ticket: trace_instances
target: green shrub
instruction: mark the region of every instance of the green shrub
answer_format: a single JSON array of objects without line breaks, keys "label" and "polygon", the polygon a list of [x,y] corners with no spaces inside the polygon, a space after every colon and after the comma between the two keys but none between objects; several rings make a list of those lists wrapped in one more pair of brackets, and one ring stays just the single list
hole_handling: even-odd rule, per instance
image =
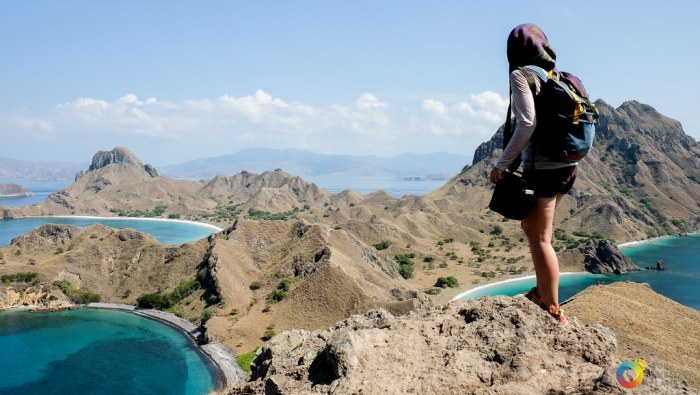
[{"label": "green shrub", "polygon": [[435,258],[432,256],[427,256],[425,257],[424,257],[423,261],[427,263],[433,262]]},{"label": "green shrub", "polygon": [[179,219],[181,218],[181,214],[177,213],[172,213],[168,215],[168,218],[171,219]]},{"label": "green shrub", "polygon": [[162,295],[155,293],[146,293],[148,294],[143,294],[137,298],[137,305],[142,308],[163,309],[167,308],[171,306],[170,302],[167,298]]},{"label": "green shrub", "polygon": [[202,324],[206,323],[209,319],[215,315],[215,311],[214,308],[210,307],[206,307],[202,312],[201,319]]},{"label": "green shrub", "polygon": [[258,347],[255,348],[255,349],[247,353],[238,355],[236,358],[237,363],[241,368],[243,370],[246,372],[250,372],[250,366],[257,353]]},{"label": "green shrub", "polygon": [[445,287],[455,288],[459,286],[459,283],[457,279],[453,276],[450,276],[446,277],[439,277],[436,282],[435,287],[436,287],[447,288]]},{"label": "green shrub", "polygon": [[180,283],[170,294],[167,298],[169,299],[171,305],[179,302],[191,294],[195,291],[200,288],[200,283],[196,278],[192,278],[194,279],[182,280]]},{"label": "green shrub", "polygon": [[413,277],[414,269],[414,263],[412,259],[416,254],[410,253],[408,254],[400,254],[395,256],[394,259],[399,266],[399,272],[403,278],[408,279]]},{"label": "green shrub", "polygon": [[270,324],[272,325],[268,326],[264,334],[261,339],[265,341],[267,341],[269,340],[276,335],[276,333],[274,329],[274,325]]},{"label": "green shrub", "polygon": [[494,278],[496,275],[496,273],[492,271],[488,271],[490,272],[482,272],[481,275],[482,277],[487,278]]},{"label": "green shrub", "polygon": [[377,250],[382,250],[386,249],[391,245],[391,241],[387,241],[389,240],[385,241],[382,241],[374,245]]},{"label": "green shrub", "polygon": [[289,219],[298,219],[298,215],[299,209],[287,211],[287,212],[273,214],[266,211],[258,210],[254,208],[250,208],[248,211],[248,218],[254,220],[279,220],[286,221]]},{"label": "green shrub", "polygon": [[283,300],[286,296],[286,292],[284,290],[278,289],[274,289],[268,296],[267,300],[271,302],[278,302]]},{"label": "green shrub", "polygon": [[249,285],[249,289],[252,290],[256,290],[262,287],[262,283],[259,281],[254,281]]},{"label": "green shrub", "polygon": [[53,285],[59,288],[73,303],[80,304],[86,304],[95,302],[99,302],[101,299],[101,295],[85,290],[81,290],[75,287],[73,284],[66,280],[61,280],[53,283]]},{"label": "green shrub", "polygon": [[293,278],[293,276],[289,275],[285,276],[284,276],[280,283],[278,285],[278,289],[286,292],[290,290],[291,285]]},{"label": "green shrub", "polygon": [[30,284],[34,284],[38,283],[38,273],[34,272],[19,272],[19,273],[8,275],[3,275],[0,279],[4,284],[8,285],[14,282],[21,282]]}]

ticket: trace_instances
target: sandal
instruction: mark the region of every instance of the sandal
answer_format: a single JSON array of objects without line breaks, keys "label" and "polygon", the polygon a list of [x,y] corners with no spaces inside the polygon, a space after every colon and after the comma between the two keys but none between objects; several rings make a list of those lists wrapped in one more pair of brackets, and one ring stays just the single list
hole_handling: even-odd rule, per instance
[{"label": "sandal", "polygon": [[532,287],[524,296],[529,300],[531,301],[541,308],[544,309],[544,305],[542,300],[539,296],[536,287]]},{"label": "sandal", "polygon": [[556,320],[558,324],[565,325],[568,323],[568,320],[564,314],[564,310],[559,307],[559,309],[555,312],[549,312],[550,316]]}]

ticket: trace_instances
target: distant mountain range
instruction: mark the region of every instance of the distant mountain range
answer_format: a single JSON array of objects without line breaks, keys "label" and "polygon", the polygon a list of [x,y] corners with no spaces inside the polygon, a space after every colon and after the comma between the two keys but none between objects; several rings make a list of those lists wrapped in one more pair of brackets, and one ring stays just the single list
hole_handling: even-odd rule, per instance
[{"label": "distant mountain range", "polygon": [[68,162],[33,161],[4,158],[0,158],[0,178],[24,178],[50,180],[63,179],[74,179],[77,172],[85,167],[85,163]]},{"label": "distant mountain range", "polygon": [[446,153],[418,154],[409,153],[387,158],[371,155],[358,156],[348,155],[331,155],[315,153],[308,150],[255,148],[257,149],[245,149],[233,154],[210,158],[201,159],[180,164],[157,167],[160,173],[171,177],[182,178],[211,178],[218,175],[227,176],[235,174],[241,171],[262,172],[278,169],[297,176],[314,176],[325,175],[370,177],[381,176],[435,178],[446,178],[457,174],[471,160],[469,156]]},{"label": "distant mountain range", "polygon": [[[447,179],[459,173],[471,160],[471,156],[446,153],[417,154],[407,153],[392,157],[382,157],[371,155],[332,155],[315,153],[308,150],[256,148],[242,150],[232,154],[209,158],[205,158],[178,164],[158,167],[159,173],[175,178],[200,179],[210,179],[216,176],[229,176],[244,171],[259,173],[279,169],[291,174],[304,177],[314,176],[365,177],[392,177],[426,179]],[[32,161],[4,158],[0,158],[0,178],[61,179],[74,179],[77,173],[86,167],[85,163],[65,162]]]}]

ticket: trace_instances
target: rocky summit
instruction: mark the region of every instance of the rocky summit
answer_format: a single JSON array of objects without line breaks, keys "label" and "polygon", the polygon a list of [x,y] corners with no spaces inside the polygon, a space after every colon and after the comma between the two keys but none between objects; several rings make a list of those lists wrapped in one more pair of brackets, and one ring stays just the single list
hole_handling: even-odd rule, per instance
[{"label": "rocky summit", "polygon": [[[617,343],[614,333],[598,324],[584,324],[573,318],[565,327],[557,323],[546,313],[525,298],[519,297],[488,297],[462,302],[454,302],[426,313],[417,313],[396,317],[383,310],[375,310],[340,321],[332,328],[310,332],[299,330],[283,332],[265,344],[252,362],[250,379],[229,394],[263,393],[268,394],[596,394],[622,394],[626,391],[617,384],[614,372],[621,362],[616,355]],[[684,394],[688,390],[677,380],[666,377],[662,367],[646,377],[643,386],[635,390],[634,394]]]}]

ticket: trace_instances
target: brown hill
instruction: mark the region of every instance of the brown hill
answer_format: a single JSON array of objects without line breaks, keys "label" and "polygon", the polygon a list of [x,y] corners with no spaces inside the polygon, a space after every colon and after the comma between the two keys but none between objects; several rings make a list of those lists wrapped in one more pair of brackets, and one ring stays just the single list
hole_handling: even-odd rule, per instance
[{"label": "brown hill", "polygon": [[604,286],[593,286],[574,296],[565,306],[568,313],[576,316],[584,323],[599,323],[611,329],[617,335],[618,355],[622,360],[634,360],[642,358],[654,365],[663,366],[669,373],[684,380],[697,391],[700,391],[700,312],[681,305],[674,301],[656,293],[647,285],[627,282],[622,282]]},{"label": "brown hill", "polygon": [[[63,225],[47,224],[14,239],[10,245],[0,249],[3,260],[0,270],[1,275],[15,275],[19,273],[34,273],[38,275],[34,284],[62,299],[66,297],[52,285],[57,281],[66,280],[78,289],[99,295],[104,302],[135,304],[137,297],[144,293],[173,290],[183,280],[194,279],[197,267],[201,262],[208,246],[206,240],[174,246],[162,245],[148,235],[131,229],[114,229],[99,224],[85,228]],[[25,284],[12,284],[10,288],[20,288]],[[201,311],[203,305],[194,298],[195,303]]]},{"label": "brown hill", "polygon": [[[235,225],[213,240],[206,266],[215,288],[225,303],[224,315],[212,318],[207,324],[209,338],[226,343],[240,352],[248,352],[260,343],[266,329],[317,328],[326,326],[349,315],[380,307],[396,312],[406,312],[425,305],[428,301],[418,290],[401,280],[395,265],[377,254],[375,250],[348,232],[321,225],[308,225],[298,222],[238,220]],[[237,309],[233,317],[225,316],[233,309]]]},{"label": "brown hill", "polygon": [[[36,273],[30,280],[45,308],[51,298],[66,299],[53,283],[64,279],[77,289],[99,295],[103,302],[135,304],[138,297],[147,294],[157,294],[172,301],[171,311],[198,323],[203,319],[208,338],[227,344],[238,352],[246,352],[258,345],[270,326],[280,329],[325,327],[342,318],[380,306],[399,314],[426,306],[428,302],[423,293],[401,279],[396,266],[350,233],[325,226],[283,221],[253,221],[241,219],[226,231],[202,240],[177,246],[162,245],[146,234],[129,229],[118,230],[99,225],[83,228],[65,225],[45,225],[13,240],[10,245],[0,249],[0,274],[11,279],[22,273]],[[19,280],[2,286],[6,294],[26,290],[26,281]],[[7,302],[0,306],[9,307]]]}]

